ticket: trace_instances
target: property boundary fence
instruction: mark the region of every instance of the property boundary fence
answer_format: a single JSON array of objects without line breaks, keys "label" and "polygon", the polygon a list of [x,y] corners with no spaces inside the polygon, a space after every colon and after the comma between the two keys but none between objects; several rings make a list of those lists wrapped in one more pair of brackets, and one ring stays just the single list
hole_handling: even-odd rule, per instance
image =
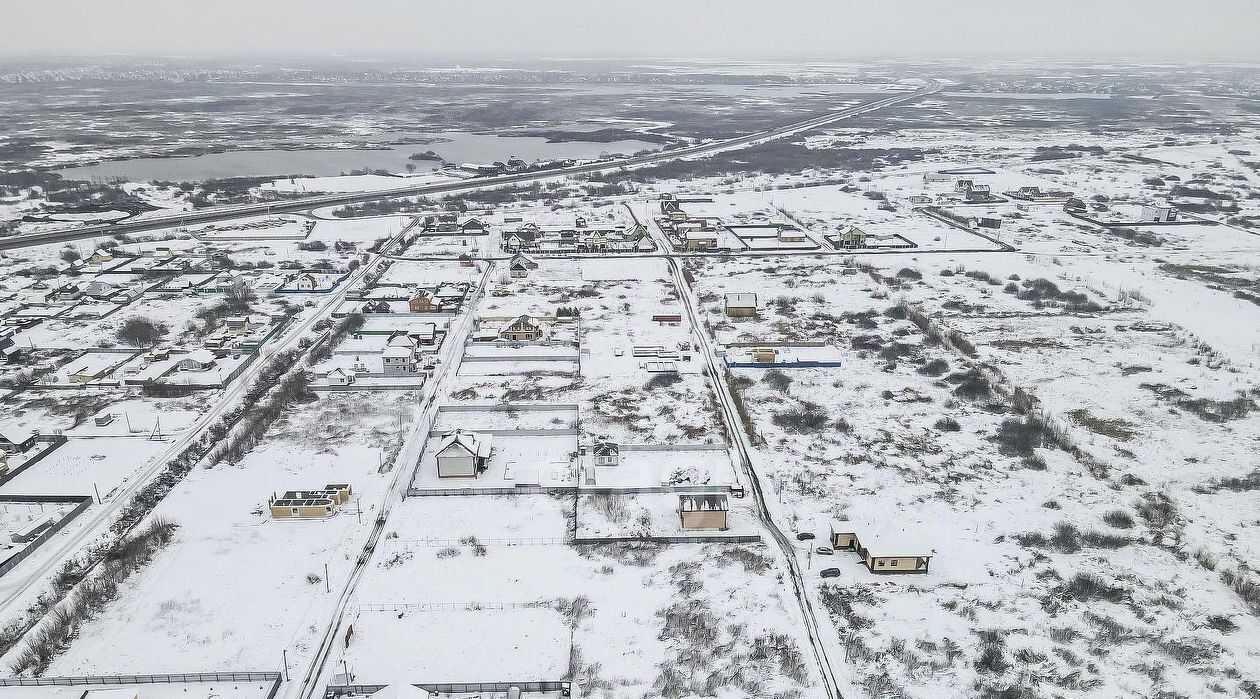
[{"label": "property boundary fence", "polygon": [[[575,436],[579,434],[579,430],[575,427],[549,429],[545,428],[529,429],[474,429],[475,433],[501,436],[509,435],[514,436]],[[450,431],[450,429],[436,429],[429,432],[429,438],[440,437]]]},{"label": "property boundary fence", "polygon": [[694,543],[759,543],[763,540],[760,535],[734,535],[718,534],[706,536],[682,535],[650,536],[576,537],[571,541],[575,545],[591,545],[625,543],[652,543],[671,544]]},{"label": "property boundary fence", "polygon": [[28,468],[43,459],[58,448],[68,442],[68,438],[63,435],[40,435],[37,439],[38,442],[48,442],[53,445],[44,449],[27,460],[19,466],[0,475],[0,485],[3,485],[20,474]]},{"label": "property boundary fence", "polygon": [[47,540],[57,533],[91,505],[95,499],[91,496],[59,496],[37,495],[0,495],[0,503],[77,503],[73,509],[30,542],[20,551],[0,564],[0,576],[7,574],[10,570],[41,547]]},{"label": "property boundary fence", "polygon": [[0,687],[25,686],[97,686],[120,685],[201,683],[224,682],[270,682],[271,686],[266,695],[265,699],[274,699],[279,690],[283,677],[280,672],[211,672],[205,673],[94,676],[38,677],[12,677],[0,678]]},{"label": "property boundary fence", "polygon": [[[571,683],[567,681],[527,681],[525,682],[488,682],[466,683],[412,683],[416,687],[427,692],[443,694],[493,692],[508,692],[513,686],[524,692],[551,692],[571,690]],[[325,689],[325,697],[368,696],[388,686],[383,684],[364,685],[328,685]]]},{"label": "property boundary fence", "polygon": [[397,603],[375,604],[367,603],[354,605],[355,612],[415,612],[419,613],[438,611],[493,611],[498,610],[551,607],[552,605],[546,602],[439,602],[435,603]]},{"label": "property boundary fence", "polygon": [[[566,545],[570,543],[570,539],[563,537],[519,537],[515,538],[478,538],[477,543],[487,546],[519,546],[542,545]],[[453,539],[396,539],[386,541],[392,547],[407,549],[414,548],[440,548],[455,547],[466,545],[464,541]]]},{"label": "property boundary fence", "polygon": [[519,412],[542,411],[570,411],[577,412],[581,407],[577,404],[539,404],[507,403],[505,404],[475,405],[442,405],[438,407],[437,413],[482,412]]}]

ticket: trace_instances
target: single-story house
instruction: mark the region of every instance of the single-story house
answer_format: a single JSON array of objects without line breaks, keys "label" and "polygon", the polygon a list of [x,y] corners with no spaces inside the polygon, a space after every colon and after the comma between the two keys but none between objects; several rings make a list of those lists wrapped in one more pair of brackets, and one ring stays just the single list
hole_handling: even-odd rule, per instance
[{"label": "single-story house", "polygon": [[14,423],[8,423],[0,427],[0,450],[9,453],[23,453],[33,447],[36,441],[36,434],[32,431],[19,426]]},{"label": "single-story house", "polygon": [[931,550],[908,531],[895,525],[889,525],[872,532],[859,533],[857,540],[857,552],[870,572],[877,574],[919,573],[927,573],[932,555]]},{"label": "single-story house", "polygon": [[755,317],[757,314],[758,302],[756,293],[726,293],[724,299],[724,310],[726,315],[732,317]]},{"label": "single-story house", "polygon": [[455,430],[444,433],[436,452],[437,471],[440,478],[459,477],[475,477],[486,468],[492,449],[492,435],[482,434],[461,430]]},{"label": "single-story house", "polygon": [[354,382],[356,377],[353,373],[348,372],[341,368],[336,368],[328,373],[326,378],[330,385],[346,386]]},{"label": "single-story house", "polygon": [[335,514],[339,506],[349,501],[352,492],[349,484],[327,484],[323,489],[308,491],[287,491],[279,495],[273,494],[269,500],[270,517],[278,519],[310,519],[325,518]]},{"label": "single-story house", "polygon": [[681,525],[684,530],[725,530],[729,527],[727,518],[729,507],[727,494],[684,494],[679,496],[679,509]]},{"label": "single-story house", "polygon": [[96,279],[88,283],[85,290],[86,295],[93,298],[105,298],[115,293],[119,289],[116,285],[108,281]]},{"label": "single-story house", "polygon": [[1177,210],[1170,206],[1156,206],[1144,205],[1141,209],[1140,221],[1145,222],[1172,222],[1177,220]]},{"label": "single-story house", "polygon": [[180,359],[176,364],[176,369],[182,371],[204,371],[213,367],[216,361],[215,353],[207,349],[200,349],[189,353]]},{"label": "single-story house", "polygon": [[785,226],[779,226],[777,236],[777,240],[782,243],[788,243],[805,242],[809,239],[803,230],[794,226]]}]

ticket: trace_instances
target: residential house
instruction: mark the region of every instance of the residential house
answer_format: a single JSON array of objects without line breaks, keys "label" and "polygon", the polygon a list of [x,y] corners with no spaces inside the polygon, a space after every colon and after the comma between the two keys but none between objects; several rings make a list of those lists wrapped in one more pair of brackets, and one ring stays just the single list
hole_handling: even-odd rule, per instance
[{"label": "residential house", "polygon": [[1141,209],[1140,221],[1161,223],[1177,221],[1177,211],[1174,207],[1168,206],[1158,206],[1144,205]]},{"label": "residential house", "polygon": [[803,230],[795,226],[782,225],[778,227],[777,240],[781,243],[800,243],[807,242],[808,238]]},{"label": "residential house", "polygon": [[474,477],[487,469],[487,463],[492,451],[492,435],[476,433],[462,430],[454,430],[443,434],[436,452],[437,473],[440,478],[461,477]]},{"label": "residential house", "polygon": [[980,203],[992,200],[992,197],[989,185],[975,185],[965,192],[965,201],[972,203]]},{"label": "residential house", "polygon": [[179,360],[174,367],[180,371],[205,371],[213,367],[217,360],[216,355],[208,349],[201,349],[190,352]]},{"label": "residential house", "polygon": [[528,256],[522,253],[517,253],[509,260],[509,275],[513,278],[523,278],[527,276],[529,271],[538,268],[538,263]]},{"label": "residential house", "polygon": [[469,235],[480,235],[485,233],[486,225],[477,218],[471,218],[460,224],[460,231]]},{"label": "residential house", "polygon": [[726,315],[730,317],[757,317],[758,309],[757,295],[754,293],[726,293],[724,299],[724,310]]},{"label": "residential house", "polygon": [[355,381],[356,377],[353,373],[348,372],[341,368],[336,368],[328,373],[326,378],[329,385],[342,386],[346,386],[351,384]]},{"label": "residential house", "polygon": [[391,307],[388,301],[383,299],[368,300],[362,307],[361,312],[365,314],[386,314],[391,312]]},{"label": "residential house", "polygon": [[728,526],[728,520],[729,502],[726,494],[684,494],[679,496],[679,512],[682,530],[726,530]]},{"label": "residential house", "polygon": [[99,248],[98,248],[84,261],[88,264],[100,264],[112,261],[115,257],[109,251]]},{"label": "residential house", "polygon": [[37,434],[14,423],[10,422],[0,427],[0,451],[11,454],[26,452],[35,445]]},{"label": "residential house", "polygon": [[955,184],[955,192],[964,193],[970,191],[975,185],[974,181],[970,179],[959,179]]},{"label": "residential house", "polygon": [[472,256],[467,253],[461,253],[458,257],[459,265],[462,267],[474,267],[474,262]]},{"label": "residential house", "polygon": [[327,484],[323,489],[307,491],[287,491],[282,494],[272,494],[268,503],[271,517],[275,519],[320,519],[332,516],[340,506],[348,502],[352,494],[350,484]]},{"label": "residential house", "polygon": [[93,279],[85,288],[84,293],[88,296],[94,298],[106,298],[114,294],[119,289],[116,285],[108,281],[100,279]]},{"label": "residential house", "polygon": [[441,310],[441,303],[434,298],[427,290],[420,289],[416,289],[408,300],[409,310],[412,313],[420,313],[435,312]]},{"label": "residential house", "polygon": [[611,441],[598,441],[593,445],[592,452],[595,466],[615,466],[619,464],[619,444]]},{"label": "residential house", "polygon": [[413,345],[391,344],[381,353],[382,361],[382,373],[388,375],[397,375],[414,373],[416,369],[416,354]]},{"label": "residential house", "polygon": [[505,250],[516,252],[538,250],[540,231],[538,226],[532,222],[524,225],[515,230],[504,233],[502,244]]},{"label": "residential house", "polygon": [[317,279],[313,274],[307,273],[302,273],[297,275],[293,282],[294,288],[299,291],[313,291],[318,288],[319,284]]},{"label": "residential house", "polygon": [[857,541],[857,552],[870,572],[878,574],[927,573],[932,555],[929,549],[912,535],[898,526],[893,525],[868,533],[864,532],[859,535]]},{"label": "residential house", "polygon": [[499,339],[511,342],[534,342],[541,339],[543,332],[541,324],[528,315],[522,315],[507,323],[498,333]]}]

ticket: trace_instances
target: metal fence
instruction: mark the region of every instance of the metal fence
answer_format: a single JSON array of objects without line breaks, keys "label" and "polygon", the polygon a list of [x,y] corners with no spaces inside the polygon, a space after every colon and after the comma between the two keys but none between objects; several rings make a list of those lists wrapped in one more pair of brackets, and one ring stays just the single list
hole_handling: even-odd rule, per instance
[{"label": "metal fence", "polygon": [[7,574],[13,567],[32,554],[50,538],[57,533],[91,505],[94,500],[92,496],[79,496],[2,495],[0,499],[0,503],[78,503],[74,508],[31,541],[21,550],[0,564],[0,576]]},{"label": "metal fence", "polygon": [[42,677],[12,677],[0,678],[0,687],[27,686],[93,686],[159,684],[244,682],[272,683],[264,699],[274,699],[279,690],[283,675],[279,672],[213,672],[204,673],[94,676]]},{"label": "metal fence", "polygon": [[29,458],[20,465],[0,475],[0,485],[2,485],[20,474],[28,468],[46,457],[53,451],[68,442],[68,437],[61,435],[41,435],[37,438],[37,442],[44,443],[51,443],[51,445]]},{"label": "metal fence", "polygon": [[[560,692],[571,691],[571,683],[567,681],[528,681],[526,682],[489,682],[467,683],[412,683],[417,687],[424,691],[442,694],[488,692],[506,692],[515,687],[524,692]],[[330,685],[326,687],[325,696],[330,697],[355,696],[368,696],[386,687],[388,685]]]}]

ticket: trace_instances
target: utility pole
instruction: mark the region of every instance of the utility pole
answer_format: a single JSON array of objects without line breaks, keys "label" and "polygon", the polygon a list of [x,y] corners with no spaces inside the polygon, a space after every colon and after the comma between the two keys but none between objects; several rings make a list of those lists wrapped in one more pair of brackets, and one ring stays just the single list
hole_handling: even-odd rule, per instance
[{"label": "utility pole", "polygon": [[96,496],[97,501],[98,505],[102,503],[101,497],[96,483],[94,481],[93,485]]},{"label": "utility pole", "polygon": [[331,592],[329,576],[329,567],[326,561],[324,565],[325,571],[325,576],[324,576],[326,584],[326,592]]},{"label": "utility pole", "polygon": [[285,680],[286,682],[290,681],[289,674],[289,666],[287,660],[287,649],[282,649],[282,657],[284,670]]}]

